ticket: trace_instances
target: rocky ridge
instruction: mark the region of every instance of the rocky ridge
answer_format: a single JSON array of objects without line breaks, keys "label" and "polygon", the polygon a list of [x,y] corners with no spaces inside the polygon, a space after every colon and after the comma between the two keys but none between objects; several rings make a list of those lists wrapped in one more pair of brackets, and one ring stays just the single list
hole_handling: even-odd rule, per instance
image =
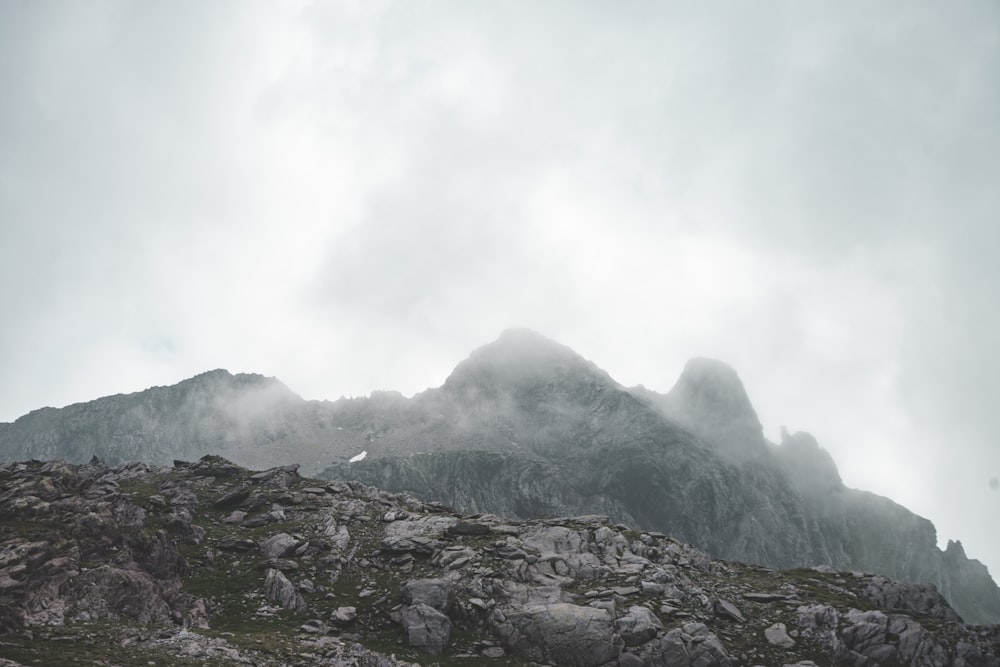
[{"label": "rocky ridge", "polygon": [[294,464],[253,473],[216,456],[163,469],[135,463],[109,468],[95,460],[86,465],[36,461],[0,464],[0,665],[73,665],[85,661],[119,665],[400,665],[421,664],[576,665],[885,665],[992,666],[1000,664],[1000,626],[967,626],[933,586],[897,582],[878,575],[799,569],[784,571],[713,559],[700,550],[653,531],[638,531],[594,515],[531,521],[511,520],[488,514],[468,514],[354,482],[313,480],[299,476]]},{"label": "rocky ridge", "polygon": [[[619,385],[608,374],[566,347],[527,330],[510,330],[460,363],[442,386],[408,398],[392,391],[332,402],[304,401],[275,379],[214,370],[175,385],[54,409],[40,409],[0,428],[0,452],[9,459],[62,457],[81,464],[95,454],[114,465],[131,458],[160,465],[213,452],[253,468],[268,468],[289,461],[299,462],[305,474],[356,481],[445,503],[466,512],[486,512],[519,519],[600,513],[615,522],[664,533],[705,550],[716,557],[782,568],[825,564],[839,570],[865,570],[904,580],[934,584],[970,622],[1000,622],[1000,590],[982,564],[968,557],[958,544],[940,551],[933,524],[887,499],[844,487],[832,458],[806,433],[786,434],[781,443],[768,443],[737,372],[718,361],[692,360],[668,395]],[[364,461],[349,462],[363,451]]]}]

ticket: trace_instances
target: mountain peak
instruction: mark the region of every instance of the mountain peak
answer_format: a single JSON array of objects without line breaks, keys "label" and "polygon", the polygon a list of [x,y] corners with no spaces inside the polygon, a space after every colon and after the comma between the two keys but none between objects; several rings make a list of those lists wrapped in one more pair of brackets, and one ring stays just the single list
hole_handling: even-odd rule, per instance
[{"label": "mountain peak", "polygon": [[836,465],[831,455],[819,445],[817,441],[811,434],[804,432],[789,433],[786,427],[781,427],[782,442],[776,450],[778,459],[785,469],[790,480],[800,491],[812,495],[821,494],[831,491],[841,490],[845,488]]},{"label": "mountain peak", "polygon": [[749,399],[742,382],[734,369],[723,362],[708,358],[695,358],[688,361],[676,384],[666,396],[664,408],[671,418],[698,435],[730,450],[744,452],[749,448],[753,451],[763,451],[765,447],[762,427]]},{"label": "mountain peak", "polygon": [[573,350],[533,330],[526,328],[508,328],[503,330],[495,341],[480,348],[472,353],[489,351],[494,354],[499,351],[514,355],[540,357],[570,356],[579,357]]},{"label": "mountain peak", "polygon": [[470,386],[519,389],[569,380],[598,381],[614,384],[613,380],[603,371],[570,348],[529,329],[521,328],[511,328],[503,331],[497,340],[477,349],[465,360],[458,364],[444,384],[444,389],[452,391]]}]

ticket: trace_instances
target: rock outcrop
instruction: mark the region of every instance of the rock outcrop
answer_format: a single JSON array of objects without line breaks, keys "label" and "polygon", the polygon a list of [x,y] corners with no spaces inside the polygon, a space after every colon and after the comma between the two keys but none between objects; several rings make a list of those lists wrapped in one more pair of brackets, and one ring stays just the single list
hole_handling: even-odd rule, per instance
[{"label": "rock outcrop", "polygon": [[[178,664],[258,665],[371,665],[387,667],[466,659],[472,664],[604,666],[623,665],[894,665],[947,667],[1000,665],[1000,626],[966,626],[934,587],[897,582],[878,575],[800,569],[784,571],[712,559],[702,551],[657,532],[632,530],[598,515],[531,521],[511,520],[488,514],[461,515],[435,504],[353,482],[309,480],[284,468],[254,473],[212,457],[161,469],[35,462],[0,465],[0,665],[71,664],[80,659],[119,665]],[[165,529],[182,505],[191,524],[185,529]],[[217,507],[216,500],[241,489],[236,507]],[[281,506],[281,517],[260,526],[252,520]]]},{"label": "rock outcrop", "polygon": [[[303,473],[359,481],[471,512],[487,512],[520,519],[599,513],[638,528],[663,532],[724,558],[783,568],[816,565],[876,572],[893,578],[935,584],[968,621],[1000,623],[1000,591],[984,567],[956,546],[941,552],[933,524],[887,499],[845,487],[829,454],[807,433],[790,434],[779,444],[768,443],[738,374],[721,362],[703,359],[690,361],[669,394],[621,387],[609,375],[568,348],[527,330],[510,330],[460,363],[442,386],[408,399],[393,391],[331,402],[304,401],[275,379],[213,371],[177,384],[56,409],[44,408],[0,427],[0,452],[10,458],[64,458],[81,464],[96,453],[113,465],[135,458],[156,466],[218,453],[244,465],[269,469],[255,483],[291,484],[297,468],[278,464],[297,461]],[[245,509],[246,484],[211,499],[231,523],[261,528],[283,522],[283,506]],[[172,510],[165,527],[191,545],[201,539],[188,507],[161,494]],[[203,463],[199,474],[218,477],[226,473],[215,463]]]},{"label": "rock outcrop", "polygon": [[766,451],[766,442],[761,424],[736,370],[719,361],[705,358],[695,358],[686,364],[678,380],[668,394],[662,395],[649,391],[640,392],[643,399],[649,401],[675,422],[707,442],[714,443],[718,450],[739,459],[763,455]]}]

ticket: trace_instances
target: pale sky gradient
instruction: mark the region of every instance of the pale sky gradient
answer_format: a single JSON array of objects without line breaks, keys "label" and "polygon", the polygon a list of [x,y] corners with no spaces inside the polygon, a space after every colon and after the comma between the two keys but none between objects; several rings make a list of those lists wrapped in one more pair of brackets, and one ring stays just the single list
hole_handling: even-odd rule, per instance
[{"label": "pale sky gradient", "polygon": [[457,362],[510,326],[528,326],[572,347],[623,382],[667,391],[690,356],[712,356],[738,370],[772,440],[782,426],[812,432],[835,457],[846,483],[889,496],[936,522],[941,539],[960,538],[969,553],[1000,573],[1000,493],[988,484],[1000,471],[996,401],[1000,393],[1000,4],[990,1],[561,2],[270,2],[203,0],[161,2],[0,0],[0,421],[30,411],[170,383],[214,367],[275,375],[306,398],[331,398],[393,387],[409,394],[441,383]]}]

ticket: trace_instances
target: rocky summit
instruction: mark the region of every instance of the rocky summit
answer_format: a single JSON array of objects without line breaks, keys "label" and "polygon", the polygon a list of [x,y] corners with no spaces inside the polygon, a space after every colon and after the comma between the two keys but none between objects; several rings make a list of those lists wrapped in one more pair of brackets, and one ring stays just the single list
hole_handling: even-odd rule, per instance
[{"label": "rocky summit", "polygon": [[314,480],[300,476],[296,464],[252,472],[214,455],[165,467],[32,461],[0,464],[0,666],[254,665],[497,665],[640,666],[866,665],[1000,666],[1000,626],[967,626],[933,586],[898,582],[879,575],[802,568],[783,571],[721,560],[659,532],[635,530],[598,515],[518,521],[489,514],[468,514],[355,482]]},{"label": "rocky summit", "polygon": [[0,456],[7,460],[60,458],[82,464],[95,455],[113,466],[132,460],[167,466],[175,459],[194,460],[206,454],[221,455],[245,467],[266,469],[293,461],[303,473],[331,480],[351,480],[447,505],[468,513],[491,513],[511,520],[594,514],[608,515],[612,522],[661,533],[702,549],[713,557],[777,568],[824,566],[841,571],[858,570],[936,587],[966,621],[1000,624],[1000,590],[983,564],[967,555],[958,541],[941,551],[933,524],[886,498],[844,486],[832,457],[807,432],[785,433],[779,443],[768,442],[738,373],[721,361],[692,359],[666,395],[640,387],[627,388],[571,349],[531,331],[514,328],[461,361],[442,385],[409,398],[390,390],[333,402],[304,400],[276,379],[214,370],[173,385],[69,406],[36,410],[0,428]]}]

